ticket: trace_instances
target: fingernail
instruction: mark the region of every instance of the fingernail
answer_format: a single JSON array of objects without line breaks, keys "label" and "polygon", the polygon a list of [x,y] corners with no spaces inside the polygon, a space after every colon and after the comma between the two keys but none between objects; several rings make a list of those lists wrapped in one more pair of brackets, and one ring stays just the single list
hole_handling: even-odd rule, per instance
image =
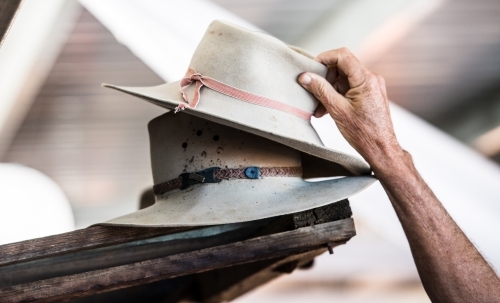
[{"label": "fingernail", "polygon": [[312,78],[307,74],[303,74],[300,78],[299,80],[302,85],[309,85],[311,82]]}]

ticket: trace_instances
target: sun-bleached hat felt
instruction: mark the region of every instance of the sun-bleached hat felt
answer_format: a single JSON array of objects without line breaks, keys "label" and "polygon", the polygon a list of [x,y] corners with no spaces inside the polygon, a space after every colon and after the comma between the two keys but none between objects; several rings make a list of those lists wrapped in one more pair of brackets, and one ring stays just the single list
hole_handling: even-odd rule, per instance
[{"label": "sun-bleached hat felt", "polygon": [[319,102],[297,82],[297,77],[304,72],[312,72],[325,76],[328,68],[314,60],[304,52],[288,46],[279,40],[264,33],[251,31],[228,23],[215,20],[209,27],[194,53],[186,74],[182,80],[153,87],[125,87],[106,84],[102,85],[142,98],[147,101],[170,110],[179,111],[251,133],[277,142],[311,155],[321,162],[323,160],[340,164],[354,175],[371,174],[370,166],[361,158],[325,147],[309,121]]},{"label": "sun-bleached hat felt", "polygon": [[301,173],[303,166],[301,152],[295,149],[268,139],[184,113],[169,112],[152,120],[149,125],[151,161],[154,184],[155,203],[151,206],[133,213],[111,220],[102,224],[116,225],[161,227],[198,226],[224,224],[251,221],[293,213],[326,205],[349,197],[371,185],[376,179],[372,176],[352,176],[317,182],[309,182],[303,179]]}]

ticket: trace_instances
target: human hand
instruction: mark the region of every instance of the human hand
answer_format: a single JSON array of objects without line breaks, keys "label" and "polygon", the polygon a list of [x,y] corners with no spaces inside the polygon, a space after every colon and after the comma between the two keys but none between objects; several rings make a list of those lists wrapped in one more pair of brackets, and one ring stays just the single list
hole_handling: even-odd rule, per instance
[{"label": "human hand", "polygon": [[314,115],[319,118],[328,112],[335,121],[341,133],[350,144],[372,167],[374,171],[379,167],[387,165],[386,161],[402,154],[403,151],[396,139],[390,115],[389,106],[384,79],[379,75],[373,73],[366,69],[348,49],[343,48],[325,52],[314,58],[328,67],[326,78],[310,72],[304,73],[299,76],[299,83],[310,92],[321,102]]}]

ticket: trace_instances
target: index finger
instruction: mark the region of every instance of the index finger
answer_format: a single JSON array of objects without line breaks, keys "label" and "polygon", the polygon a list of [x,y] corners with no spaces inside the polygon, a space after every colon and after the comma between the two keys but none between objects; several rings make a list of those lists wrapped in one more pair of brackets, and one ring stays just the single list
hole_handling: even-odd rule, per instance
[{"label": "index finger", "polygon": [[339,48],[341,49],[332,50],[322,53],[315,58],[315,60],[322,63],[326,65],[330,68],[337,68],[342,71],[346,75],[349,82],[350,87],[355,88],[363,84],[365,80],[367,71],[366,69],[352,53],[346,48]]}]

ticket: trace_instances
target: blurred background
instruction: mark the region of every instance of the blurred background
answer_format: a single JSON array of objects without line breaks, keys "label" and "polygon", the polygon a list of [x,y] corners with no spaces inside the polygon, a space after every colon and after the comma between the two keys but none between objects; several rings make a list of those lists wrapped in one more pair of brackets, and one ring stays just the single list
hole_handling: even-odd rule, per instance
[{"label": "blurred background", "polygon": [[[0,244],[13,242],[89,226],[137,210],[140,193],[152,184],[146,123],[165,111],[135,98],[100,87],[103,82],[129,86],[151,86],[180,79],[188,66],[191,55],[209,23],[214,19],[228,20],[254,30],[266,31],[289,44],[300,46],[314,54],[338,47],[348,47],[372,70],[385,77],[398,139],[413,156],[418,169],[455,220],[494,267],[500,268],[500,240],[496,233],[500,227],[500,2],[493,0],[468,1],[464,0],[192,0],[188,1],[132,0],[28,0],[18,1],[0,0],[0,36],[12,25],[0,49],[0,214]],[[294,272],[241,297],[238,302],[411,302],[429,302],[419,280],[403,231],[382,188],[377,184],[350,199],[358,234],[349,243],[336,249],[333,256],[321,255],[311,270]],[[312,121],[326,146],[355,153],[338,133],[330,116]]]}]

